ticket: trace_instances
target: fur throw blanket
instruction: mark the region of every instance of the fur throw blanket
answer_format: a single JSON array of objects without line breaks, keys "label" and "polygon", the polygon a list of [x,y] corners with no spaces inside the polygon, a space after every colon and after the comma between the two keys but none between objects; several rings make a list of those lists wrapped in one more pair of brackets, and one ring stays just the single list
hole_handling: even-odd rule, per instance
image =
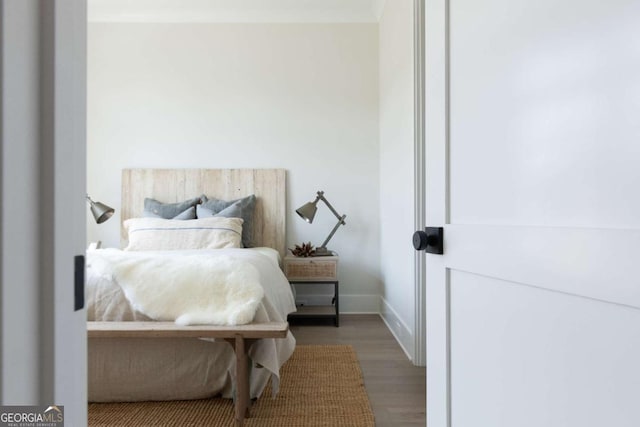
[{"label": "fur throw blanket", "polygon": [[115,249],[92,250],[87,253],[88,266],[95,275],[114,277],[132,306],[139,312],[159,321],[173,321],[181,325],[207,324],[218,325],[237,325],[251,323],[264,294],[257,269],[246,261],[235,259],[227,255],[218,255],[207,250],[206,254],[190,253],[176,253],[170,250],[165,253],[125,252]]}]

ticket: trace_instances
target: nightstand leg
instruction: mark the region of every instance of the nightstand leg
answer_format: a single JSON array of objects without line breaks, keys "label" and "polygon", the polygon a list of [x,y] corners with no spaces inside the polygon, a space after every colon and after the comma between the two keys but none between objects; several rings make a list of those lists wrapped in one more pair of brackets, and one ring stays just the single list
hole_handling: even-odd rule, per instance
[{"label": "nightstand leg", "polygon": [[335,283],[335,297],[334,295],[335,303],[335,313],[336,311],[335,318],[335,326],[339,328],[339,283],[337,280]]}]

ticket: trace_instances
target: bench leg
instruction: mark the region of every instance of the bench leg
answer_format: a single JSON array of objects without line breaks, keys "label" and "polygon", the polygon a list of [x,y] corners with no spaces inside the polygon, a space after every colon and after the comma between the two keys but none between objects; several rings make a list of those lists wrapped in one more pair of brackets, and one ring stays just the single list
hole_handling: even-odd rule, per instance
[{"label": "bench leg", "polygon": [[236,335],[235,340],[227,339],[234,349],[236,357],[236,385],[235,408],[235,417],[237,426],[242,426],[245,418],[250,416],[250,393],[249,370],[249,365],[248,350],[251,344],[255,340],[246,340],[240,335]]},{"label": "bench leg", "polygon": [[236,408],[236,424],[242,427],[244,418],[249,415],[249,389],[250,387],[249,380],[247,348],[245,348],[246,343],[243,337],[237,334],[236,339],[236,379],[237,383]]}]

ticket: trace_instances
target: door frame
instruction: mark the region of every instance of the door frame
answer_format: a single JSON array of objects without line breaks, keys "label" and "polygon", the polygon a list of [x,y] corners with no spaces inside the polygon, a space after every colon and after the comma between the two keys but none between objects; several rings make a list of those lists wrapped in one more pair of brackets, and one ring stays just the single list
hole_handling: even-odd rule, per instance
[{"label": "door frame", "polygon": [[[413,37],[414,49],[414,230],[423,230],[426,225],[425,190],[425,176],[426,172],[425,159],[425,16],[424,12],[425,0],[414,0],[414,33]],[[413,364],[417,366],[426,366],[426,262],[425,253],[416,250],[414,257],[414,352]]]}]

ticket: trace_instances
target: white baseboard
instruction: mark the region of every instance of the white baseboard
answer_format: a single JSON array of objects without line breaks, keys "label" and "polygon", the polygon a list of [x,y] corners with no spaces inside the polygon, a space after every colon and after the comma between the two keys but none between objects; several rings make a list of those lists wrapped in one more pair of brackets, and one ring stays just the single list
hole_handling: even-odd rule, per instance
[{"label": "white baseboard", "polygon": [[401,319],[396,312],[382,296],[381,299],[381,305],[380,316],[391,332],[400,346],[403,350],[409,359],[413,361],[414,355],[414,337],[412,332]]}]

